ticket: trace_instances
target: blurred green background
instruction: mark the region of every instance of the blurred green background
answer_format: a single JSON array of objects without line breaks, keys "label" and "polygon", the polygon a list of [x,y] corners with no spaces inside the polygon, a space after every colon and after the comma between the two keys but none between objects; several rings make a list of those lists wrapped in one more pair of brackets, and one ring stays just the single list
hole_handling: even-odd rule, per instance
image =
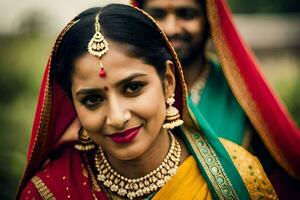
[{"label": "blurred green background", "polygon": [[[26,157],[30,133],[35,111],[37,97],[44,68],[46,63],[56,36],[62,27],[58,22],[52,29],[49,24],[48,15],[41,10],[37,9],[27,10],[24,9],[22,17],[18,17],[18,24],[12,31],[0,31],[0,128],[0,199],[14,199],[14,194],[26,162]],[[243,0],[230,0],[229,3],[235,13],[238,13],[237,17],[237,21],[241,28],[243,34],[253,36],[254,38],[249,37],[249,42],[262,66],[262,70],[273,87],[282,99],[299,125],[300,123],[300,95],[299,91],[300,81],[300,61],[299,54],[300,50],[299,37],[297,42],[293,35],[298,33],[296,29],[298,24],[293,24],[299,16],[300,10],[300,1],[296,0],[263,0],[259,1]],[[246,31],[249,27],[268,27],[271,21],[276,28],[277,21],[281,21],[281,24],[289,24],[291,31],[287,34],[281,33],[278,40],[275,39],[264,45],[257,38],[262,37],[258,33]],[[96,4],[82,4],[82,1],[78,1],[79,6],[74,9],[74,13]],[[252,26],[247,23],[249,18],[253,19],[254,15],[259,23],[265,21],[265,23],[257,25],[256,21],[251,20]],[[8,3],[1,6],[1,11],[12,9]],[[70,10],[77,1],[68,1]],[[282,43],[281,45],[280,41],[285,40],[279,38],[290,38],[290,40]],[[65,17],[62,22],[66,22],[71,18]],[[101,1],[100,6],[109,1],[105,2]],[[0,21],[6,19],[2,16]],[[32,7],[34,7],[34,1],[32,1]],[[274,21],[273,14],[277,20]],[[64,16],[60,11],[59,15]],[[270,32],[271,35],[275,34]]]}]

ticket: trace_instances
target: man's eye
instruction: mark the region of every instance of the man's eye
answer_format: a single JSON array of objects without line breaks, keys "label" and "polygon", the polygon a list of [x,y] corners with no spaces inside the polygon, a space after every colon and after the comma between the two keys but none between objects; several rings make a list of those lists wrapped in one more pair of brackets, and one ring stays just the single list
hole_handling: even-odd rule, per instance
[{"label": "man's eye", "polygon": [[155,19],[158,20],[162,20],[166,17],[167,13],[167,11],[163,9],[159,9],[155,8],[151,9],[150,7],[150,9],[146,9],[146,12]]},{"label": "man's eye", "polygon": [[139,82],[132,82],[128,84],[127,84],[124,89],[124,94],[127,95],[135,95],[139,93],[144,86],[146,84]]},{"label": "man's eye", "polygon": [[90,95],[86,97],[82,100],[82,104],[88,107],[94,107],[98,105],[103,101],[103,97],[102,97],[99,95]]},{"label": "man's eye", "polygon": [[192,8],[180,8],[176,10],[176,16],[182,19],[187,20],[191,20],[199,16],[200,15],[200,11],[198,9]]}]

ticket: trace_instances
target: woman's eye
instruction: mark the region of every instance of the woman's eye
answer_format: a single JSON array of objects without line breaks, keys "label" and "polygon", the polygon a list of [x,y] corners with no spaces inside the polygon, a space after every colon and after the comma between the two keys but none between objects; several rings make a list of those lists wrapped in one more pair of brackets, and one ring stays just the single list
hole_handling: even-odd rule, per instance
[{"label": "woman's eye", "polygon": [[82,100],[82,104],[88,107],[94,107],[98,105],[103,101],[103,98],[99,95],[90,95],[86,97]]},{"label": "woman's eye", "polygon": [[124,90],[124,94],[127,95],[135,95],[139,94],[139,93],[144,86],[146,84],[139,82],[130,82],[132,83],[127,84]]}]

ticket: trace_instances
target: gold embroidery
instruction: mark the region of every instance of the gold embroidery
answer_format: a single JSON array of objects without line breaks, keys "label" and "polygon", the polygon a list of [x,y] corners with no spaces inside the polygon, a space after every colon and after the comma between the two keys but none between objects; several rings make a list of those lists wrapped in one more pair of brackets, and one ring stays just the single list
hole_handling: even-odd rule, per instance
[{"label": "gold embroidery", "polygon": [[210,145],[205,138],[204,138],[198,133],[197,132],[193,133],[189,132],[188,130],[183,127],[182,128],[184,133],[186,133],[185,136],[188,140],[192,146],[203,167],[204,168],[209,179],[219,199],[239,199],[235,190],[233,187],[231,182],[227,176],[213,149]]},{"label": "gold embroidery", "polygon": [[39,177],[35,176],[34,176],[31,181],[32,181],[39,193],[42,198],[42,199],[47,200],[53,200],[57,199],[53,196],[53,194],[44,183]]},{"label": "gold embroidery", "polygon": [[282,167],[292,174],[293,172],[292,168],[289,167],[288,163],[282,153],[279,149],[275,142],[272,141],[272,138],[268,137],[269,129],[265,123],[255,102],[252,97],[251,93],[249,92],[245,81],[241,75],[236,63],[234,59],[224,34],[221,28],[221,22],[219,18],[218,11],[214,0],[207,0],[207,7],[208,19],[211,26],[211,34],[221,62],[221,66],[223,70],[225,76],[228,81],[234,95],[242,107],[245,111],[250,120],[256,129],[260,134],[265,144],[268,148],[273,157]]},{"label": "gold embroidery", "polygon": [[207,79],[210,71],[210,68],[206,65],[205,65],[203,70],[198,78],[193,84],[190,90],[190,95],[192,102],[196,105],[198,105],[200,102],[202,93],[204,88],[206,84]]},{"label": "gold embroidery", "polygon": [[233,162],[241,176],[243,181],[245,184],[251,198],[252,199],[267,199],[274,200],[278,198],[274,189],[272,185],[266,175],[258,159],[253,156],[242,147],[228,140],[220,138],[220,140],[228,152],[233,161]]}]

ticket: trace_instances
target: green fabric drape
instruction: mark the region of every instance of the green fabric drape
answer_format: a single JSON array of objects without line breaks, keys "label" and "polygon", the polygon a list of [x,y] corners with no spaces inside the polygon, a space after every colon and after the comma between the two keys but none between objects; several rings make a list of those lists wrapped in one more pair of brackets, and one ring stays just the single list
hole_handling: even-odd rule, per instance
[{"label": "green fabric drape", "polygon": [[216,199],[251,199],[245,185],[239,173],[230,157],[225,148],[214,131],[210,125],[206,120],[192,101],[188,98],[188,103],[189,109],[198,125],[202,130],[202,134],[195,132],[188,132],[187,130],[183,130],[185,140],[188,147],[190,151],[194,156],[210,188],[213,195]]},{"label": "green fabric drape", "polygon": [[237,101],[233,95],[221,70],[219,63],[213,61],[209,61],[210,72],[205,85],[202,92],[201,100],[195,105],[211,126],[216,134],[220,137],[227,139],[241,145],[243,141],[244,131],[245,133],[246,116],[244,112]]}]

